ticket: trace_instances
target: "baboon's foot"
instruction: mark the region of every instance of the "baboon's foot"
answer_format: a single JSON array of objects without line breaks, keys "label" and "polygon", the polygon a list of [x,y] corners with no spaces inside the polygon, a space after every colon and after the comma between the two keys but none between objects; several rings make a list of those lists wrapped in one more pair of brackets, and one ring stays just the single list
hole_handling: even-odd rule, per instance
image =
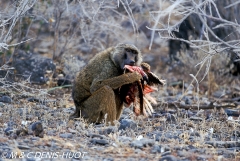
[{"label": "baboon's foot", "polygon": [[74,113],[69,116],[69,120],[73,120],[73,119],[81,117],[80,116],[80,111],[76,110]]}]

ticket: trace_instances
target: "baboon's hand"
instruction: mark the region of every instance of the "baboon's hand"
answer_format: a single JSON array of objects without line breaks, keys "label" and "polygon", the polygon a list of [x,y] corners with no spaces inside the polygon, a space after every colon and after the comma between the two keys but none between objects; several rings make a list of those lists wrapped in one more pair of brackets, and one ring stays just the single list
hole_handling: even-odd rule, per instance
[{"label": "baboon's hand", "polygon": [[141,79],[142,79],[142,75],[137,72],[131,72],[133,73],[129,73],[123,74],[119,76],[104,80],[94,80],[94,81],[90,88],[90,92],[92,93],[97,90],[106,85],[112,88],[113,89],[117,89],[122,86],[126,84],[129,84],[137,81]]}]

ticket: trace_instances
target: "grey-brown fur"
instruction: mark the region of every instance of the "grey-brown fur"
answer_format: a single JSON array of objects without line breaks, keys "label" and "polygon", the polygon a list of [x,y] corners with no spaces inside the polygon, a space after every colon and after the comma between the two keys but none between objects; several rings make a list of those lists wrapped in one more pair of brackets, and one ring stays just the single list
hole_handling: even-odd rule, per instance
[{"label": "grey-brown fur", "polygon": [[129,60],[125,60],[124,56],[126,49],[130,49],[135,51],[137,53],[135,59],[136,63],[132,65],[140,65],[142,60],[141,53],[134,45],[126,44],[119,44],[115,47],[111,47],[95,55],[89,62],[77,75],[75,79],[72,91],[72,95],[76,108],[76,110],[74,114],[70,116],[70,119],[76,118],[80,116],[80,115],[87,119],[91,122],[101,122],[104,118],[105,114],[107,114],[107,122],[113,122],[114,120],[118,120],[121,114],[123,106],[123,101],[120,97],[118,88],[119,89],[122,85],[132,83],[142,78],[141,75],[136,72],[132,73],[123,74],[123,68],[125,64],[122,63]]}]

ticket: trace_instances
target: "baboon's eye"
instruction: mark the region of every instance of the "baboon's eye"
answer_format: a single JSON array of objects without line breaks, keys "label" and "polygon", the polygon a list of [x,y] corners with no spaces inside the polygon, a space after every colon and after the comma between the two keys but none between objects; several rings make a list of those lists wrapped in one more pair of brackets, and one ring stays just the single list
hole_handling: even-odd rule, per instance
[{"label": "baboon's eye", "polygon": [[131,50],[129,49],[125,49],[126,52],[131,52]]},{"label": "baboon's eye", "polygon": [[133,54],[137,54],[137,51],[133,50],[132,51]]}]

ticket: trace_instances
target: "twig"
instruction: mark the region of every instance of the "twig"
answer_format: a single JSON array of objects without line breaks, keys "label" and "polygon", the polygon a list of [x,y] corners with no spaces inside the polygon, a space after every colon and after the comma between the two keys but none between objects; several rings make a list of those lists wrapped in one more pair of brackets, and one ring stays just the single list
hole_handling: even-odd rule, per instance
[{"label": "twig", "polygon": [[51,88],[47,90],[47,92],[54,91],[52,90],[60,89],[68,87],[72,87],[72,85],[63,85],[65,86],[60,86]]}]

